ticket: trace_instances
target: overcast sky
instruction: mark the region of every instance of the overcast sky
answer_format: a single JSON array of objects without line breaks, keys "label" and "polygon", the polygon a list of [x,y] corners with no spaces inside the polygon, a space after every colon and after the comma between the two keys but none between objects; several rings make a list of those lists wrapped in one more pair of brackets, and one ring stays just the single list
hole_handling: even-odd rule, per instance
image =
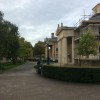
[{"label": "overcast sky", "polygon": [[79,18],[81,18],[84,13],[84,11],[85,9],[85,13],[88,15],[92,13],[92,9],[98,2],[99,4],[99,0],[0,0],[0,9],[4,14],[4,19],[10,21],[15,24],[19,27],[19,30],[20,36],[24,37],[27,41],[31,42],[31,43],[34,47],[34,44],[38,42],[39,40],[42,41],[47,37],[50,37],[52,32],[56,33],[55,32],[58,24],[59,24],[62,22],[64,26],[73,26],[78,22]]}]

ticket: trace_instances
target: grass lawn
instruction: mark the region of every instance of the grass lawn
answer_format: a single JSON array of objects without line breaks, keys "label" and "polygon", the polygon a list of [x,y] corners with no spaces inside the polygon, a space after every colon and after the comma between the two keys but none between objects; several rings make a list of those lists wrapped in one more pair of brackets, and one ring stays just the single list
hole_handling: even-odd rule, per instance
[{"label": "grass lawn", "polygon": [[0,69],[0,70],[5,71],[13,68],[23,64],[25,62],[22,62],[14,64],[10,63],[2,63]]}]

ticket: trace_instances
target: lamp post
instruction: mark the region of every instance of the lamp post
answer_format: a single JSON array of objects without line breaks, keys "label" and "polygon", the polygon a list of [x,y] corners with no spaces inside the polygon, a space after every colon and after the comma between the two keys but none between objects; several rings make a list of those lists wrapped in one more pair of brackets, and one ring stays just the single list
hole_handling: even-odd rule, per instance
[{"label": "lamp post", "polygon": [[47,43],[47,64],[51,63],[49,61],[49,45]]},{"label": "lamp post", "polygon": [[49,39],[47,38],[46,37],[45,41],[47,48],[47,64],[50,64],[50,60],[49,53],[50,46],[49,43]]}]

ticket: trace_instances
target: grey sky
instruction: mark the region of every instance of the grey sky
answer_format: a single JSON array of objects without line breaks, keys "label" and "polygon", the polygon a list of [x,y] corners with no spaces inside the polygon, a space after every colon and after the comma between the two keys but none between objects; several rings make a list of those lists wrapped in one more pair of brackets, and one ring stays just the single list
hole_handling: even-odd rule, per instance
[{"label": "grey sky", "polygon": [[56,31],[57,25],[57,24],[61,24],[59,23],[63,22],[64,26],[74,26],[82,16],[80,16],[84,14],[83,13],[84,9],[87,15],[88,14],[92,13],[92,10],[91,10],[98,2],[99,4],[99,0],[0,0],[0,10],[4,13],[4,17],[5,19],[10,21],[18,26],[19,28],[20,35],[26,39],[27,41],[31,42],[34,47],[34,45],[35,43],[40,40],[44,40],[45,37],[50,37],[51,33]]}]

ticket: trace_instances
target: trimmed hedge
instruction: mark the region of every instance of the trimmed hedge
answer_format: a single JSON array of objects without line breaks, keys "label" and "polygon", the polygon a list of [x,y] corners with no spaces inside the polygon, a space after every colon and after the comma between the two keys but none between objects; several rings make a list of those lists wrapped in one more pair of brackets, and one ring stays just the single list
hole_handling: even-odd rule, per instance
[{"label": "trimmed hedge", "polygon": [[43,76],[50,77],[51,78],[63,80],[67,81],[82,82],[93,82],[91,83],[96,82],[100,82],[100,68],[77,68],[63,67],[58,67],[43,65],[42,68],[41,72]]},{"label": "trimmed hedge", "polygon": [[87,65],[96,66],[100,65],[100,60],[98,59],[99,60],[95,59],[97,60],[92,59],[94,60],[90,59],[82,59],[81,58],[80,63],[78,59],[75,59],[75,64],[77,65],[81,65],[79,64],[83,65]]}]

